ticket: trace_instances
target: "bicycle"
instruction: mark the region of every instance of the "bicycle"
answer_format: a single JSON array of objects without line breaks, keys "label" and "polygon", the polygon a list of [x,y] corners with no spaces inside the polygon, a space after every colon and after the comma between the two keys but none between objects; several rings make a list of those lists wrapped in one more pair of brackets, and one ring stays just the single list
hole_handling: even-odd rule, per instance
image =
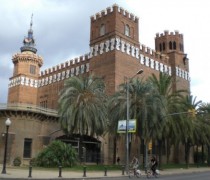
[{"label": "bicycle", "polygon": [[149,178],[153,177],[158,178],[160,175],[160,173],[158,169],[154,170],[156,171],[154,173],[151,168],[152,166],[151,162],[150,164],[149,162],[147,168],[146,166],[146,171],[145,171],[147,178]]},{"label": "bicycle", "polygon": [[128,173],[129,178],[135,177],[140,178],[141,177],[141,173],[140,169],[136,168],[129,168],[129,173],[128,171],[129,175]]},{"label": "bicycle", "polygon": [[141,172],[139,168],[138,170],[139,166],[139,162],[138,158],[137,158],[134,156],[129,166],[129,173],[128,171],[129,178],[134,177],[140,178],[139,177],[141,176]]}]

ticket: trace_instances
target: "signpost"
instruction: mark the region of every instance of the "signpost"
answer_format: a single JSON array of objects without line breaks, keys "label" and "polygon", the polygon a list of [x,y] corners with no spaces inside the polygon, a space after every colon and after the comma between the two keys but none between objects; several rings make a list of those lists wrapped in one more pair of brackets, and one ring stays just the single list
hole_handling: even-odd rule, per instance
[{"label": "signpost", "polygon": [[[126,133],[126,121],[128,120],[120,120],[118,121],[118,125],[117,132],[120,133]],[[128,133],[135,133],[136,131],[136,119],[130,119],[128,125]]]}]

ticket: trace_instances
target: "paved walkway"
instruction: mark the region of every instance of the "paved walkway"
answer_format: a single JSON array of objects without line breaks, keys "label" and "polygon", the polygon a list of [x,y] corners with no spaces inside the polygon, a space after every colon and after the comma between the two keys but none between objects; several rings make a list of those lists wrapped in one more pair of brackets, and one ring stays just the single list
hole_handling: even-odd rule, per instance
[{"label": "paved walkway", "polygon": [[[58,169],[52,170],[38,170],[34,168],[31,173],[31,177],[28,176],[30,176],[29,171],[29,169],[18,168],[12,167],[7,167],[6,170],[7,174],[0,174],[0,180],[5,179],[22,179],[20,180],[29,179],[44,179],[48,180],[63,179],[95,179],[104,178],[109,177],[107,178],[114,177],[120,177],[124,176],[120,170],[118,171],[107,171],[106,173],[101,171],[95,171],[88,172],[88,168],[85,174],[86,175],[84,178],[84,172],[70,171],[64,170],[60,173],[62,177],[58,177],[59,175],[59,171]],[[204,168],[199,167],[201,168],[178,169],[169,169],[160,171],[161,175],[178,174],[190,173],[201,172],[210,171],[210,168],[206,167]],[[0,165],[1,170],[2,172],[2,165]],[[143,176],[145,175],[144,171],[143,173],[142,171]]]}]

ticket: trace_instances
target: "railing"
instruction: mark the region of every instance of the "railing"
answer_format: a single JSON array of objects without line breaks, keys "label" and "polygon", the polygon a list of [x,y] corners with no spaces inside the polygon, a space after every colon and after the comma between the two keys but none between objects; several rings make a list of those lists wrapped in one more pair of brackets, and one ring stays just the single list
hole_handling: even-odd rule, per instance
[{"label": "railing", "polygon": [[53,116],[58,116],[58,112],[57,111],[53,109],[45,108],[38,106],[30,104],[16,103],[4,104],[6,103],[0,103],[0,110],[20,110],[33,112],[40,113]]}]

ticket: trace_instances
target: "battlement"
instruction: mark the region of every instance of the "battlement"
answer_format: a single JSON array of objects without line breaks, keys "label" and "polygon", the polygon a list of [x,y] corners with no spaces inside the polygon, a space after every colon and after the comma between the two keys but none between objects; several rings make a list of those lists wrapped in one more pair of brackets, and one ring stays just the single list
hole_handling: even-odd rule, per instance
[{"label": "battlement", "polygon": [[12,56],[12,59],[13,63],[18,62],[16,61],[20,61],[24,62],[22,61],[28,62],[28,60],[32,61],[38,64],[40,68],[43,64],[43,58],[40,56],[36,54],[29,52],[24,52],[22,53],[17,53]]},{"label": "battlement", "polygon": [[150,47],[145,46],[144,44],[140,44],[139,48],[142,54],[143,54],[150,57],[151,58],[155,59],[160,61],[167,62],[169,58],[167,55],[155,50],[150,48]]},{"label": "battlement", "polygon": [[81,56],[67,61],[65,62],[52,67],[44,70],[42,71],[41,72],[41,76],[47,75],[48,74],[53,73],[57,71],[62,71],[62,70],[67,68],[71,66],[75,66],[73,65],[78,64],[82,62],[90,60],[89,59],[89,58],[88,54],[85,54]]},{"label": "battlement", "polygon": [[116,4],[115,3],[112,7],[108,7],[100,12],[96,13],[96,14],[91,16],[91,21],[95,21],[101,18],[102,17],[103,17],[114,12],[117,13],[119,13],[131,20],[135,21],[133,22],[138,22],[139,18],[133,14],[128,12],[129,11],[125,10],[121,7],[120,7]]},{"label": "battlement", "polygon": [[167,36],[178,36],[183,39],[183,34],[180,34],[178,30],[173,31],[175,32],[170,32],[167,30],[165,30],[164,33],[156,33],[156,38]]},{"label": "battlement", "polygon": [[23,53],[15,53],[12,57],[12,59],[14,59],[18,57],[28,58],[29,57],[32,55],[34,55],[32,56],[38,59],[44,59],[42,57],[36,54],[34,54],[29,52],[25,52]]}]

